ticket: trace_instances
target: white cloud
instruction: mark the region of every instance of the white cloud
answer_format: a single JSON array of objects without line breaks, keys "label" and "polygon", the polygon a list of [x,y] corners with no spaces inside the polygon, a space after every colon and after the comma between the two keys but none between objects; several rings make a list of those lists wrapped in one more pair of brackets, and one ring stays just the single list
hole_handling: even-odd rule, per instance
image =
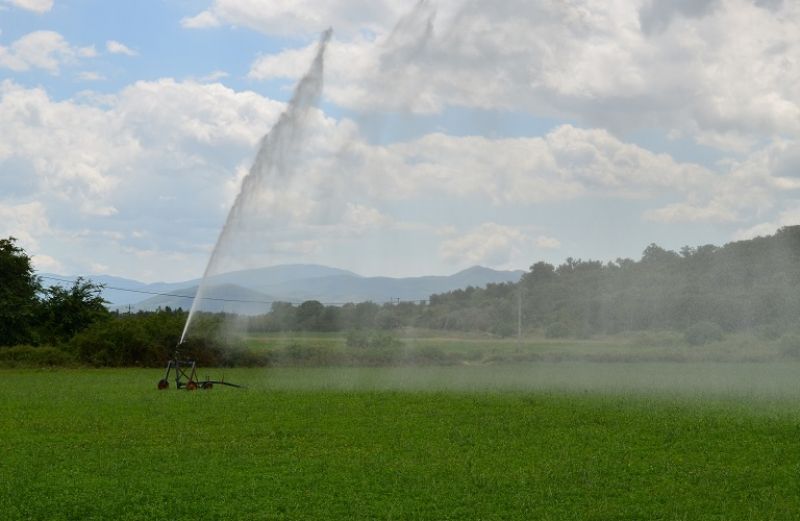
[{"label": "white cloud", "polygon": [[91,263],[89,269],[90,273],[97,274],[103,274],[108,273],[109,269],[108,265],[100,263]]},{"label": "white cloud", "polygon": [[645,213],[645,217],[650,220],[667,223],[678,223],[709,222],[722,223],[736,221],[738,217],[734,209],[718,200],[712,200],[710,204],[704,205],[694,205],[690,203],[676,203],[660,208],[654,210],[650,210]]},{"label": "white cloud", "polygon": [[51,256],[43,254],[34,254],[32,257],[32,263],[36,272],[46,272],[59,274],[64,272],[64,268],[63,264]]},{"label": "white cloud", "polygon": [[676,162],[667,155],[655,154],[637,146],[622,142],[605,131],[596,129],[581,129],[563,124],[541,138],[492,139],[483,137],[457,137],[440,134],[429,134],[413,141],[382,146],[367,145],[361,142],[352,144],[341,157],[346,168],[360,176],[356,185],[365,187],[370,194],[395,199],[415,197],[424,193],[462,197],[478,197],[496,205],[525,204],[549,201],[559,201],[591,196],[609,196],[629,198],[645,198],[666,192],[682,193],[709,188],[717,177],[715,173],[697,165]]},{"label": "white cloud", "polygon": [[[217,0],[211,10],[222,20],[267,31],[302,35],[323,29],[322,19],[344,24],[330,48],[326,94],[333,102],[352,109],[404,109],[420,112],[437,112],[448,106],[524,110],[540,116],[567,118],[589,126],[609,128],[619,135],[641,128],[659,128],[716,148],[746,153],[766,137],[785,136],[800,137],[800,91],[792,87],[800,82],[800,2],[781,2],[768,6],[743,0],[719,0],[712,8],[675,4],[669,9],[649,1],[576,3],[521,0],[441,2],[437,18],[430,18],[431,4],[422,3],[391,30],[395,21],[408,6],[385,1],[346,21],[339,2],[330,2],[316,12],[308,8],[310,2],[298,0],[265,4],[244,0]],[[306,47],[259,58],[250,69],[251,78],[296,77],[302,72],[297,60],[310,52]]]},{"label": "white cloud", "polygon": [[253,146],[267,130],[284,105],[249,91],[237,92],[220,84],[202,84],[190,81],[179,82],[169,78],[150,82],[140,81],[124,89],[117,98],[117,112],[125,117],[124,126],[148,140],[169,142],[173,140],[184,140],[211,145],[220,143]]},{"label": "white cloud", "polygon": [[[783,211],[778,215],[776,220],[769,222],[760,223],[753,226],[737,230],[733,236],[734,240],[742,240],[751,239],[760,236],[765,236],[774,234],[777,229],[786,226],[800,225],[800,209],[796,208]],[[795,205],[800,201],[792,201]]]},{"label": "white cloud", "polygon": [[561,248],[561,242],[557,239],[552,237],[546,236],[539,236],[536,240],[536,246],[539,248],[549,250],[555,250]]},{"label": "white cloud", "polygon": [[[306,163],[294,184],[263,194],[265,206],[275,213],[285,207],[288,217],[312,224],[319,222],[379,223],[384,212],[371,201],[409,201],[426,196],[485,201],[495,206],[520,205],[598,197],[646,200],[666,197],[673,200],[661,208],[647,211],[646,218],[666,222],[725,221],[742,220],[770,208],[774,194],[798,189],[800,178],[790,177],[800,160],[793,141],[776,144],[717,172],[622,142],[606,131],[563,125],[538,138],[491,139],[484,137],[457,137],[434,133],[411,141],[373,146],[358,138],[348,121],[337,125],[320,116],[308,138]],[[51,101],[41,89],[25,89],[8,82],[2,83],[0,108],[7,137],[0,145],[0,159],[14,157],[25,159],[42,187],[54,198],[72,202],[80,211],[99,216],[110,216],[122,210],[114,195],[134,188],[134,178],[161,184],[159,172],[173,172],[175,184],[192,181],[191,172],[207,172],[219,178],[217,209],[227,209],[249,164],[247,156],[282,106],[251,92],[236,92],[219,84],[166,81],[138,82],[114,96],[84,103]],[[178,192],[159,193],[164,204],[174,200]],[[294,196],[279,191],[296,189]]]},{"label": "white cloud", "polygon": [[779,140],[753,152],[740,161],[729,160],[722,165],[723,173],[687,191],[686,200],[646,212],[645,217],[650,220],[669,223],[709,222],[714,223],[749,222],[780,207],[787,195],[800,192],[800,154],[796,153],[800,146],[799,141]]},{"label": "white cloud", "polygon": [[77,56],[84,58],[92,58],[97,56],[97,52],[94,46],[87,46],[83,47],[77,48]]},{"label": "white cloud", "polygon": [[[31,209],[47,208],[60,232],[52,235],[45,226],[15,224],[16,233],[31,241],[59,242],[64,265],[77,272],[87,269],[89,259],[119,267],[125,259],[114,260],[127,240],[125,235],[110,235],[102,230],[128,230],[135,222],[135,228],[150,235],[129,238],[166,255],[174,248],[197,249],[190,242],[197,232],[164,226],[197,214],[203,236],[215,236],[222,208],[220,193],[232,170],[230,160],[238,161],[252,153],[253,146],[274,121],[283,105],[250,92],[236,92],[217,84],[180,83],[169,79],[155,82],[139,82],[112,96],[86,97],[83,102],[51,100],[43,89],[28,89],[8,81],[0,82],[0,163],[0,205],[12,209],[0,215],[0,223],[10,226],[15,222],[4,216],[39,214],[22,213],[10,197],[37,201]],[[92,222],[88,235],[71,233],[82,222]],[[205,251],[193,261],[205,262]],[[185,258],[180,269],[186,270]]]},{"label": "white cloud", "polygon": [[509,263],[514,255],[529,239],[523,232],[515,228],[490,222],[481,225],[466,233],[451,239],[444,240],[441,244],[439,252],[442,258],[447,262],[454,264],[480,264],[497,266]]},{"label": "white cloud", "polygon": [[226,71],[216,70],[211,73],[198,79],[203,82],[215,82],[219,80],[230,76]]},{"label": "white cloud", "polygon": [[[285,50],[277,54],[269,54],[258,58],[252,65],[248,74],[250,79],[267,80],[278,78],[286,78],[295,79],[300,77],[305,71],[313,59],[317,47],[317,43],[312,43],[302,48]],[[331,60],[336,58],[338,53],[327,52],[326,68],[331,69]],[[329,49],[338,44],[338,42],[331,42]]]},{"label": "white cloud", "polygon": [[207,11],[203,11],[194,16],[181,19],[181,25],[186,28],[191,28],[195,29],[215,27],[219,26],[220,23],[216,16],[211,12]]},{"label": "white cloud", "polygon": [[136,56],[138,53],[132,50],[125,45],[117,41],[113,40],[108,40],[106,43],[106,48],[109,53],[114,54],[123,54],[129,56]]},{"label": "white cloud", "polygon": [[98,108],[78,105],[71,102],[52,102],[42,89],[25,89],[6,81],[3,85],[0,112],[7,149],[0,149],[0,159],[11,157],[24,159],[30,171],[21,175],[33,175],[38,178],[40,187],[54,198],[68,204],[75,205],[87,214],[106,215],[114,212],[113,207],[101,201],[115,186],[116,180],[106,174],[115,162],[128,160],[138,149],[137,143],[128,136],[115,135],[118,128],[109,114]]},{"label": "white cloud", "polygon": [[[379,86],[374,84],[364,72],[380,68],[379,56],[372,50],[375,44],[357,35],[353,41],[343,42],[335,38],[330,42],[326,53],[325,80],[326,95],[338,103],[359,110],[374,108],[374,102],[370,100],[370,89],[377,88],[391,89],[385,85]],[[270,54],[258,57],[252,64],[248,73],[248,78],[258,80],[285,79],[297,79],[304,73],[308,63],[313,59],[317,43],[313,42],[303,47],[286,50],[276,54]],[[421,102],[415,102],[422,112]],[[399,81],[396,85],[405,85],[404,81]],[[386,100],[382,98],[381,103]]]},{"label": "white cloud", "polygon": [[0,237],[5,238],[14,235],[20,242],[20,246],[26,249],[38,249],[40,245],[37,238],[50,232],[50,227],[44,205],[39,202],[35,202],[20,204],[4,204],[0,200]]},{"label": "white cloud", "polygon": [[323,2],[312,0],[283,0],[276,2],[265,2],[258,0],[215,0],[210,9],[181,21],[184,27],[197,28],[214,27],[223,23],[256,29],[266,33],[294,36],[298,34],[307,35],[319,33],[332,26],[336,32],[352,34],[362,31],[383,31],[397,20],[410,7],[406,0],[330,0]]},{"label": "white cloud", "polygon": [[[377,145],[360,134],[353,121],[337,122],[314,110],[301,155],[291,176],[276,180],[259,195],[261,221],[253,223],[254,234],[246,236],[251,250],[270,250],[264,262],[327,260],[337,251],[341,258],[352,258],[354,250],[370,252],[363,256],[436,250],[446,262],[528,266],[533,256],[560,248],[563,231],[548,224],[530,229],[500,224],[502,212],[523,212],[541,205],[569,201],[638,205],[645,218],[666,222],[734,222],[743,229],[778,219],[769,217],[786,210],[783,200],[800,187],[798,141],[790,137],[774,141],[747,155],[710,168],[680,161],[626,142],[608,130],[563,124],[539,137],[497,138],[432,133],[400,142]],[[79,272],[98,262],[123,275],[180,279],[195,276],[207,258],[209,247],[252,159],[258,141],[285,106],[252,92],[238,92],[222,85],[163,79],[137,82],[114,94],[88,94],[71,100],[55,101],[44,90],[27,88],[6,80],[0,84],[0,169],[29,182],[0,175],[0,205],[14,207],[36,201],[58,227],[58,234],[35,226],[18,227],[69,270]],[[348,42],[335,43],[330,61],[335,85],[346,86],[343,63],[373,60],[356,35]],[[260,77],[291,77],[308,58],[299,50],[293,62],[261,59]],[[75,231],[92,222],[86,234]],[[175,259],[162,269],[153,265]],[[130,256],[143,259],[131,265]]]},{"label": "white cloud", "polygon": [[32,11],[41,14],[50,11],[54,5],[54,0],[8,0],[8,2],[20,8]]},{"label": "white cloud", "polygon": [[83,71],[78,73],[76,77],[82,81],[102,81],[106,79],[106,77],[99,73],[94,71]]},{"label": "white cloud", "polygon": [[26,71],[32,69],[42,69],[52,74],[58,74],[61,66],[73,64],[77,62],[79,58],[90,58],[96,56],[96,52],[93,47],[75,47],[69,44],[59,33],[51,31],[35,31],[24,36],[13,42],[10,47],[0,46],[0,68],[6,68],[15,71]]},{"label": "white cloud", "polygon": [[353,233],[363,233],[368,230],[377,229],[390,225],[393,221],[375,208],[355,203],[347,202],[344,214],[342,221],[342,225],[348,230]]}]

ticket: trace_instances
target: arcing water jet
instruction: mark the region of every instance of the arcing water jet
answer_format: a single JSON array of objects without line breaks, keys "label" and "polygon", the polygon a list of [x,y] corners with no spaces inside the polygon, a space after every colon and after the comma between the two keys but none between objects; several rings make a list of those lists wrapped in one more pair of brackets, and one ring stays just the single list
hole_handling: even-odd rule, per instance
[{"label": "arcing water jet", "polygon": [[271,130],[262,139],[255,160],[244,180],[213,249],[201,280],[180,339],[180,344],[185,341],[199,305],[208,289],[208,278],[218,272],[222,255],[240,227],[244,216],[248,214],[248,208],[255,204],[259,188],[268,185],[270,179],[276,179],[290,174],[292,164],[297,154],[304,129],[307,125],[311,109],[316,106],[322,92],[324,67],[324,54],[332,33],[332,29],[327,29],[321,36],[315,57],[308,71],[298,84],[287,107]]}]

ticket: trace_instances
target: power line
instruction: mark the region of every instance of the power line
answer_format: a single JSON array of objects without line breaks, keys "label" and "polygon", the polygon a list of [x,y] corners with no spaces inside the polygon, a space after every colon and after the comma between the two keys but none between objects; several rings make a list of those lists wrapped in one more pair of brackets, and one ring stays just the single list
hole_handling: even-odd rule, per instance
[{"label": "power line", "polygon": [[[173,293],[166,293],[149,291],[118,287],[101,284],[103,289],[158,296],[164,296],[191,299],[197,298],[195,295],[185,295]],[[271,305],[279,302],[293,304],[302,304],[303,301],[281,300],[270,301],[256,300],[236,299],[209,297],[199,297],[200,300],[241,303],[267,304]],[[40,278],[73,284],[77,281],[61,278],[41,275]],[[355,303],[353,302],[322,302],[323,305],[331,305],[338,306]],[[393,298],[384,302],[375,302],[376,304],[389,303],[399,303],[402,301],[398,298]],[[401,302],[424,303],[429,299],[416,299],[414,300],[404,300]],[[80,279],[89,280],[88,278],[80,277]]]},{"label": "power line", "polygon": [[[174,293],[169,293],[138,290],[107,285],[102,285],[103,289],[158,296],[165,296],[192,299],[196,298],[196,295],[185,295]],[[235,299],[208,297],[199,297],[200,300],[205,300],[227,302],[245,303],[272,304],[276,302],[286,302],[294,304],[301,302],[284,300],[276,301],[270,301]],[[76,280],[71,280],[48,276],[39,276],[44,279],[54,280],[67,283],[74,283]]]}]

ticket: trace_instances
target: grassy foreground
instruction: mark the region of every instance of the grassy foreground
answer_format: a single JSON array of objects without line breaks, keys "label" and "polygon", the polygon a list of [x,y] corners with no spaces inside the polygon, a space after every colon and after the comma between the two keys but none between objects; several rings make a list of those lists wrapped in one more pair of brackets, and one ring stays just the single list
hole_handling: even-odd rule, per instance
[{"label": "grassy foreground", "polygon": [[[228,379],[249,384],[248,390],[222,388],[209,391],[155,391],[158,370],[0,371],[0,511],[3,519],[486,519],[676,519],[796,519],[800,508],[800,411],[775,393],[753,398],[752,389],[734,397],[700,401],[685,395],[643,394],[630,388],[604,394],[591,367],[562,365],[551,369],[587,375],[587,387],[557,388],[554,380],[525,390],[520,368],[511,368],[499,386],[495,377],[460,372],[455,368],[425,375],[424,371],[280,369],[227,371]],[[798,398],[788,371],[778,378]],[[539,377],[551,372],[538,367]]]}]

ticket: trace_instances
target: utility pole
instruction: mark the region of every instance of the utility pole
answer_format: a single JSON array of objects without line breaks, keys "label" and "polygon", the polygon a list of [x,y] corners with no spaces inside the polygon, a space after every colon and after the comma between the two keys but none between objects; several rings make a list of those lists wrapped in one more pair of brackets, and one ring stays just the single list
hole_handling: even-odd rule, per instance
[{"label": "utility pole", "polygon": [[518,337],[518,343],[521,344],[522,342],[522,292],[521,283],[518,283],[517,294],[518,311],[517,315]]}]

